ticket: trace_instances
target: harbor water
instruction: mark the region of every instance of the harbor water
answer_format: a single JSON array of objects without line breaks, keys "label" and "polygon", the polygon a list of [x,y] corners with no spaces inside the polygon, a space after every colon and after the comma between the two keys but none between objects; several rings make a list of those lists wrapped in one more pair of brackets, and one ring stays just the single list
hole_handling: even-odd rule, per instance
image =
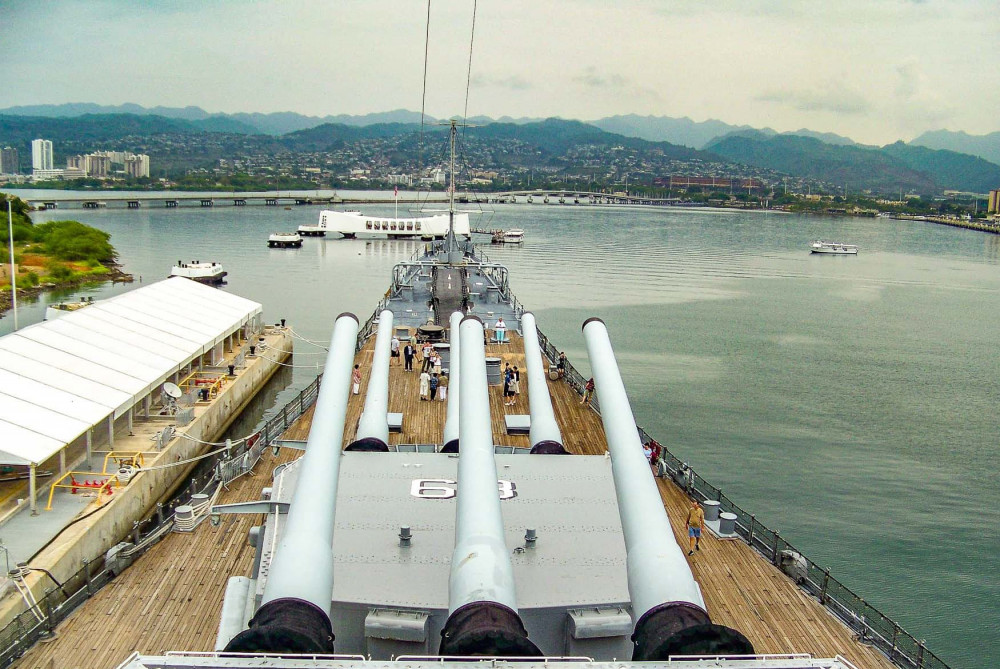
[{"label": "harbor water", "polygon": [[[1000,455],[997,448],[1000,365],[995,339],[1000,329],[1000,236],[920,222],[693,209],[536,204],[493,206],[494,213],[471,213],[473,228],[525,228],[523,246],[492,246],[482,237],[486,255],[510,268],[513,291],[583,374],[589,370],[580,326],[591,315],[606,320],[638,423],[734,500],[907,630],[954,668],[985,669],[1000,665],[1000,556]],[[246,206],[38,211],[35,222],[73,218],[110,232],[124,269],[145,283],[165,278],[177,260],[220,261],[229,273],[224,289],[262,303],[269,322],[285,318],[297,335],[293,365],[266,399],[279,408],[320,370],[335,315],[351,310],[364,322],[388,287],[392,267],[422,247],[418,240],[312,238],[299,249],[268,249],[267,235],[315,222],[319,208]],[[88,286],[67,295],[47,295],[19,309],[20,326],[42,319],[45,303],[87,295],[98,299],[134,289],[138,284]],[[818,238],[859,245],[858,256],[812,256],[808,244]],[[393,205],[360,206],[365,213],[393,216]],[[0,333],[11,332],[14,320],[9,312],[0,322]],[[412,214],[414,207],[400,205],[399,216]]]}]

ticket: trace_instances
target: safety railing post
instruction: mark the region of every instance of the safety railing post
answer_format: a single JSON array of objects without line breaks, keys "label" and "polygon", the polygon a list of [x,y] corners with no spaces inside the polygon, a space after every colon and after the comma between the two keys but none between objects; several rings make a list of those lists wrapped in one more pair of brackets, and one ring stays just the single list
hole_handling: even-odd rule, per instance
[{"label": "safety railing post", "polygon": [[89,560],[85,558],[82,561],[85,579],[88,598],[93,595],[92,581],[91,575],[89,569]]},{"label": "safety railing post", "polygon": [[754,534],[755,524],[755,515],[751,514],[748,535],[748,546],[753,547]]},{"label": "safety railing post", "polygon": [[830,570],[826,569],[824,572],[824,577],[821,589],[820,597],[819,599],[821,604],[826,605],[827,601],[827,595],[828,587],[830,576]]},{"label": "safety railing post", "polygon": [[774,538],[773,545],[773,554],[772,558],[774,566],[779,566],[780,563],[779,552],[778,548],[780,539],[778,530],[773,530],[773,537]]}]

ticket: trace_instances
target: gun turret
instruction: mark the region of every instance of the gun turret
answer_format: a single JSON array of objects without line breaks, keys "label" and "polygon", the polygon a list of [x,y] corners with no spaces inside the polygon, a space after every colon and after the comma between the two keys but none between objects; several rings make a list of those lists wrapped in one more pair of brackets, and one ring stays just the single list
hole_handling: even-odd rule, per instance
[{"label": "gun turret", "polygon": [[298,464],[298,480],[281,537],[268,572],[261,605],[245,630],[234,637],[224,649],[228,652],[272,652],[310,654],[334,653],[334,636],[330,620],[331,596],[333,588],[333,539],[336,502],[342,453],[341,448],[351,380],[351,372],[359,325],[356,315],[345,313],[336,320],[304,456]]},{"label": "gun turret", "polygon": [[712,624],[699,588],[681,549],[673,538],[673,533],[649,465],[643,453],[635,421],[605,325],[600,319],[592,318],[584,322],[583,331],[600,402],[602,419],[612,463],[612,470],[627,555],[627,578],[635,623],[632,636],[634,661],[666,660],[670,655],[748,655],[754,653],[752,645],[740,632],[724,626]]},{"label": "gun turret", "polygon": [[449,326],[450,355],[449,362],[449,393],[447,401],[447,410],[442,442],[442,452],[457,453],[459,446],[460,386],[460,338],[459,334],[460,324],[464,315],[460,312],[453,312],[450,317]]},{"label": "gun turret", "polygon": [[392,333],[394,317],[392,311],[384,310],[379,315],[379,321],[370,376],[366,393],[364,409],[359,421],[356,438],[345,450],[352,451],[365,451],[388,452],[389,429],[387,416],[388,408],[388,391]]},{"label": "gun turret", "polygon": [[562,437],[554,414],[546,380],[546,372],[543,362],[534,315],[526,311],[521,318],[525,357],[527,370],[530,419],[530,429],[529,436],[532,454],[567,454],[562,443]]},{"label": "gun turret", "polygon": [[449,617],[443,629],[439,654],[448,656],[540,656],[541,652],[529,639],[517,610],[513,569],[506,543],[498,489],[485,362],[484,325],[477,317],[467,316],[461,321],[460,442],[454,550],[449,581]]}]

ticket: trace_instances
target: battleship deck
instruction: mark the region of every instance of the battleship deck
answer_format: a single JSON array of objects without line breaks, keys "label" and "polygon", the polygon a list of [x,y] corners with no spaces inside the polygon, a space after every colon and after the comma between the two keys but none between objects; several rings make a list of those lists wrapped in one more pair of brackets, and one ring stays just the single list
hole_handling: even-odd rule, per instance
[{"label": "battleship deck", "polygon": [[[84,605],[58,628],[56,640],[35,647],[16,663],[16,667],[115,667],[134,651],[156,655],[171,650],[207,651],[213,648],[227,578],[249,574],[254,555],[246,540],[249,528],[261,521],[258,515],[225,516],[217,528],[204,522],[193,534],[171,534]],[[690,559],[694,575],[700,584],[713,621],[742,631],[753,643],[758,653],[809,653],[817,657],[843,656],[859,668],[890,669],[894,666],[877,651],[856,641],[848,629],[784,575],[742,542],[705,537],[702,550]],[[445,417],[446,402],[419,401],[417,371],[406,373],[401,365],[390,367],[390,411],[404,413],[403,432],[390,435],[390,443],[439,443]],[[568,451],[578,454],[604,455],[607,446],[599,415],[579,403],[579,395],[563,381],[547,382]],[[218,501],[228,503],[258,499],[276,464],[299,456],[293,449],[283,449],[277,457],[268,453],[256,467],[255,475],[236,480]],[[528,436],[506,435],[503,415],[527,413],[526,377],[522,374],[522,392],[513,408],[504,405],[500,387],[490,387],[490,402],[495,444],[528,447]],[[658,479],[658,486],[678,541],[686,544],[684,521],[689,501],[685,493],[668,479]],[[509,344],[487,346],[487,355],[500,357],[523,370],[525,357],[516,333]],[[359,395],[350,397],[344,443],[352,442],[364,397],[367,373]],[[311,408],[283,436],[289,440],[305,440],[313,418]],[[364,371],[370,370],[374,338],[355,356]]]}]

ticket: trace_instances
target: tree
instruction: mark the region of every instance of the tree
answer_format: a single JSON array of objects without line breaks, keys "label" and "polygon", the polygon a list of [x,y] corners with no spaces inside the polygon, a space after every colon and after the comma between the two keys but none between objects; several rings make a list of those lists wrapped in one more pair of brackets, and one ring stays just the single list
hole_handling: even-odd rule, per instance
[{"label": "tree", "polygon": [[47,253],[62,260],[95,260],[99,262],[111,262],[115,256],[115,251],[109,242],[110,234],[75,221],[51,221],[35,227],[35,240],[41,242]]}]

